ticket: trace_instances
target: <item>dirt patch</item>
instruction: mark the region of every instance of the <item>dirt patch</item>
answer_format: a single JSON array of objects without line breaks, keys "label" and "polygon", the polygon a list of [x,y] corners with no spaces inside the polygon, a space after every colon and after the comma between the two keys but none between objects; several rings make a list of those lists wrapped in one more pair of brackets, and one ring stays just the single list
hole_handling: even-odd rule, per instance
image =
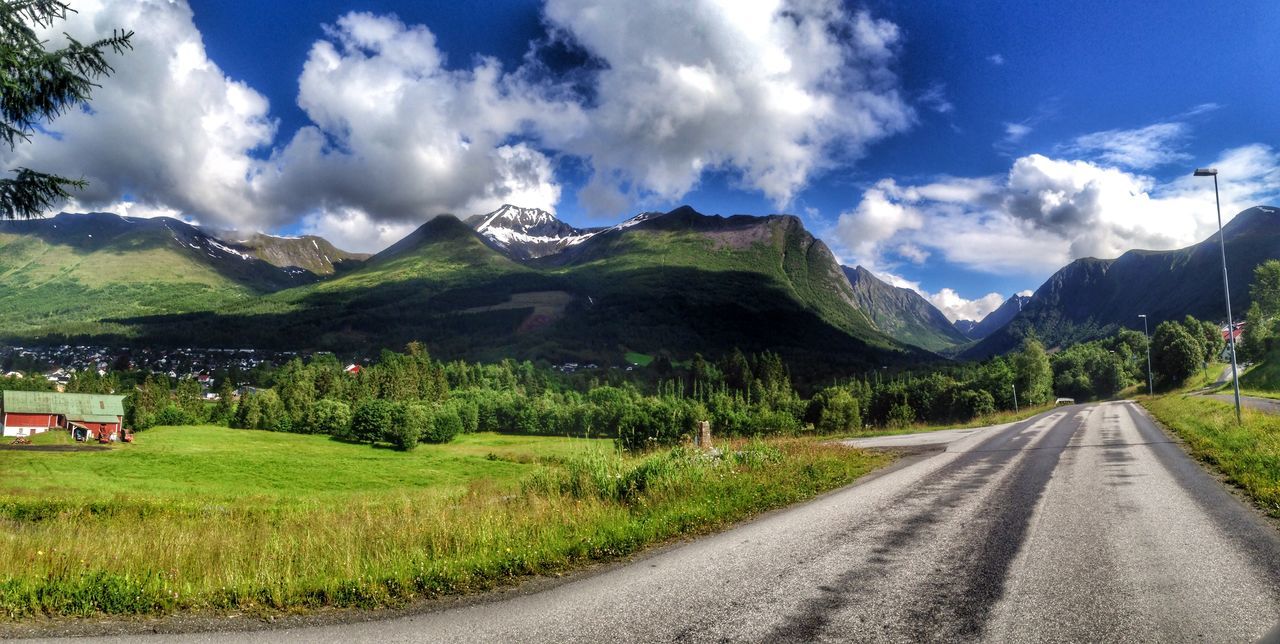
[{"label": "dirt patch", "polygon": [[562,317],[565,309],[574,299],[573,295],[565,291],[537,291],[513,294],[506,302],[488,306],[475,307],[459,311],[463,313],[480,313],[504,310],[533,308],[532,313],[522,322],[517,331],[519,333],[525,333],[546,327]]},{"label": "dirt patch", "polygon": [[0,444],[0,450],[52,452],[102,451],[112,449],[108,446],[102,445],[23,445]]}]

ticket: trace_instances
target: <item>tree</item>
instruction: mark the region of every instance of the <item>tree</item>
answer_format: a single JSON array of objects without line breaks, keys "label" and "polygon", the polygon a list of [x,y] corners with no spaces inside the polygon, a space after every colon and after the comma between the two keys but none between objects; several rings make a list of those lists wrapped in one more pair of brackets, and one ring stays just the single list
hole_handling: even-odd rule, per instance
[{"label": "tree", "polygon": [[1202,346],[1187,330],[1184,325],[1171,321],[1165,321],[1158,326],[1152,338],[1152,363],[1155,376],[1163,386],[1175,386],[1180,384],[1201,366]]},{"label": "tree", "polygon": [[[33,27],[48,28],[58,21],[64,20],[71,9],[67,3],[60,0],[0,0],[0,109],[0,141],[14,149],[19,141],[28,141],[41,123],[52,120],[72,108],[89,102],[96,79],[109,75],[114,71],[105,58],[108,50],[120,54],[132,47],[130,40],[134,32],[113,31],[112,36],[86,45],[66,35],[67,45],[61,49],[48,51]],[[16,168],[14,178],[0,179],[0,219],[26,219],[39,216],[57,202],[70,196],[68,189],[81,189],[88,184],[82,179],[70,179],[25,168]]]},{"label": "tree", "polygon": [[1012,364],[1020,402],[1027,405],[1036,405],[1048,402],[1052,395],[1053,373],[1047,353],[1039,340],[1033,337],[1028,337],[1023,340],[1020,350],[1012,356]]},{"label": "tree", "polygon": [[1260,306],[1264,318],[1271,319],[1280,314],[1280,260],[1271,259],[1264,262],[1254,268],[1254,279],[1250,287],[1250,293],[1252,301]]},{"label": "tree", "polygon": [[352,418],[351,434],[354,439],[365,442],[375,443],[382,438],[386,429],[391,427],[396,420],[397,412],[397,405],[391,401],[379,399],[370,399],[362,402],[355,408]]},{"label": "tree", "polygon": [[314,402],[308,411],[305,426],[310,433],[323,434],[341,437],[349,435],[352,417],[351,409],[346,403],[331,399],[321,399]]},{"label": "tree", "polygon": [[1252,362],[1262,359],[1265,354],[1268,342],[1273,331],[1269,326],[1263,314],[1260,304],[1255,300],[1250,306],[1246,315],[1246,322],[1243,334],[1237,344],[1238,356],[1241,361]]}]

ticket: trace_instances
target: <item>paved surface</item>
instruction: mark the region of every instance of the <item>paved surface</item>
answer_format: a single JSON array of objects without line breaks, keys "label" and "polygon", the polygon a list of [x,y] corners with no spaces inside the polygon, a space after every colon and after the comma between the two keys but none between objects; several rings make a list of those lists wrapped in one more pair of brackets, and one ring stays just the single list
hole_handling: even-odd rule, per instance
[{"label": "paved surface", "polygon": [[161,636],[148,641],[220,642],[250,639],[273,642],[482,642],[819,641],[892,642],[942,641],[1061,642],[1089,641],[1249,642],[1280,623],[1280,535],[1190,460],[1131,403],[1064,407],[1022,422],[964,436],[932,456],[796,508],[550,590],[457,609],[385,621],[272,632]]},{"label": "paved surface", "polygon": [[[1267,413],[1280,414],[1280,400],[1247,396],[1241,395],[1241,405],[1247,408],[1259,410]],[[1234,394],[1214,394],[1207,397],[1226,402],[1234,405]]]},{"label": "paved surface", "polygon": [[989,429],[997,429],[1001,426],[990,428],[975,428],[944,430],[930,432],[843,440],[838,442],[847,446],[863,448],[902,448],[940,446],[951,443]]}]

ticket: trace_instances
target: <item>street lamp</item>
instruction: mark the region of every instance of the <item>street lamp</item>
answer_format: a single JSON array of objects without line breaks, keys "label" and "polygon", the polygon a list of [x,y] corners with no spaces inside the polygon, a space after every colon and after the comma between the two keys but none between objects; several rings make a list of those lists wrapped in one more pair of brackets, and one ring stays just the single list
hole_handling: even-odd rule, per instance
[{"label": "street lamp", "polygon": [[1241,423],[1241,404],[1236,357],[1235,332],[1231,309],[1225,249],[1225,238],[1222,232],[1220,201],[1218,190],[1217,170],[1212,168],[1201,168],[1194,171],[1194,176],[1199,177],[1212,176],[1214,181],[1215,195],[1215,201],[1217,212],[1224,284],[1224,292],[1227,312],[1228,334],[1237,421]]},{"label": "street lamp", "polygon": [[1144,326],[1144,335],[1147,340],[1146,348],[1147,358],[1148,373],[1149,391],[1149,395],[1153,396],[1153,382],[1151,361],[1150,340],[1146,314],[1141,314],[1137,316],[1143,320]]}]

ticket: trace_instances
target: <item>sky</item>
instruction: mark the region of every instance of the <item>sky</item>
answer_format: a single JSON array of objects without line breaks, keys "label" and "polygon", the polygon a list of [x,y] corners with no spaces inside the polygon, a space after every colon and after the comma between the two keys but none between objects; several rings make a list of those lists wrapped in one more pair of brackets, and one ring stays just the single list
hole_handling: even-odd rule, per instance
[{"label": "sky", "polygon": [[84,177],[91,185],[58,210],[175,216],[217,228],[322,235],[349,250],[377,251],[438,213],[479,214],[507,203],[549,210],[576,226],[607,226],[640,212],[688,204],[709,215],[794,213],[848,265],[861,264],[892,283],[917,290],[953,319],[979,319],[1013,293],[1034,290],[1057,269],[1079,257],[1115,257],[1130,249],[1171,249],[1200,241],[1216,231],[1212,182],[1189,176],[1198,165],[1220,168],[1224,220],[1254,204],[1280,204],[1280,45],[1280,4],[1261,0],[1230,3],[1228,11],[1203,2],[1124,3],[946,2],[579,0],[445,2],[330,0],[268,3],[228,0],[71,0],[77,13],[45,34],[53,46],[67,33],[85,41],[123,27],[134,31],[135,50],[117,58],[89,106],[49,123],[26,144],[0,154],[5,164]]}]

